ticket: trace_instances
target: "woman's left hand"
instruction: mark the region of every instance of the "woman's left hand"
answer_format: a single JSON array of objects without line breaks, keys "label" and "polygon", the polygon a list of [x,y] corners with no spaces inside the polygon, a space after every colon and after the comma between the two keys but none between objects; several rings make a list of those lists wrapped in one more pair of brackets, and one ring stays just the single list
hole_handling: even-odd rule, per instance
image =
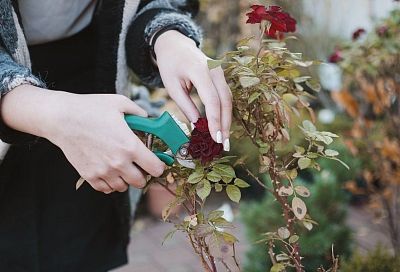
[{"label": "woman's left hand", "polygon": [[155,51],[157,59],[157,64],[164,84],[170,97],[174,100],[190,122],[195,123],[199,117],[199,112],[189,95],[193,85],[197,90],[199,96],[205,107],[206,114],[211,135],[215,142],[224,143],[224,150],[229,151],[230,147],[229,140],[232,115],[232,97],[230,89],[225,79],[223,71],[221,67],[210,70],[207,64],[208,57],[197,47],[194,41],[179,32],[174,30],[170,30],[165,32],[157,38],[155,45]]}]

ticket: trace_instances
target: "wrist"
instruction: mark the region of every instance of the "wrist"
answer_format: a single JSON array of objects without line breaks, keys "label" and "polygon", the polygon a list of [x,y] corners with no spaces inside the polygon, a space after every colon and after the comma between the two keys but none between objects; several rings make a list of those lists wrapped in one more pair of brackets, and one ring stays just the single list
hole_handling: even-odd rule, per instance
[{"label": "wrist", "polygon": [[52,91],[30,85],[20,85],[4,96],[1,100],[1,116],[5,124],[11,128],[16,130],[49,139],[51,136],[57,123],[56,119],[60,118],[64,110],[63,103],[66,99],[66,94],[68,93],[62,92]]},{"label": "wrist", "polygon": [[183,34],[177,30],[169,30],[162,33],[158,36],[153,36],[152,40],[152,44],[154,44],[154,52],[156,57],[157,57],[162,54],[163,50],[170,50],[170,49],[175,47],[179,43],[183,43],[191,45],[195,47],[197,46],[196,42],[192,39]]}]

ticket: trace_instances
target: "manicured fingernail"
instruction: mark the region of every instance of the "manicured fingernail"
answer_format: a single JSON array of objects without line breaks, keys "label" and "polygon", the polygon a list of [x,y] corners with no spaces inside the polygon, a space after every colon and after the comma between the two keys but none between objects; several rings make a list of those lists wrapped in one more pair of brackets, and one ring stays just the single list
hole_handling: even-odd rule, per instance
[{"label": "manicured fingernail", "polygon": [[195,126],[194,123],[191,122],[190,124],[191,128],[191,130],[194,130]]},{"label": "manicured fingernail", "polygon": [[224,142],[223,147],[225,152],[226,151],[230,151],[230,142],[229,138],[227,139],[225,139]]},{"label": "manicured fingernail", "polygon": [[222,143],[222,132],[221,131],[217,131],[216,138],[217,143]]}]

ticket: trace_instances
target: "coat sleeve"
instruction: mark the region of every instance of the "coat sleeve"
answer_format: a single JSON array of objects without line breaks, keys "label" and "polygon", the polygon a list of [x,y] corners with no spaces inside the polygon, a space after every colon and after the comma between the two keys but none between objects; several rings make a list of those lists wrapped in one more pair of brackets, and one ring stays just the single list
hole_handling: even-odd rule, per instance
[{"label": "coat sleeve", "polygon": [[198,12],[199,6],[199,0],[150,0],[144,1],[142,0],[137,14],[131,24],[128,31],[126,39],[127,64],[137,76],[141,79],[143,83],[151,87],[162,86],[161,78],[157,67],[152,60],[151,53],[151,47],[150,43],[151,39],[157,32],[165,30],[176,30],[194,40],[198,47],[201,43],[202,37],[202,32],[200,28],[192,19]]},{"label": "coat sleeve", "polygon": [[[40,87],[44,87],[45,85],[40,79],[36,77],[32,74],[30,69],[15,62],[9,54],[0,46],[0,99],[9,92],[15,88],[19,86],[24,84],[28,84]],[[30,142],[36,138],[31,135],[27,134],[13,130],[5,125],[0,117],[0,139],[5,142],[13,144]]]}]

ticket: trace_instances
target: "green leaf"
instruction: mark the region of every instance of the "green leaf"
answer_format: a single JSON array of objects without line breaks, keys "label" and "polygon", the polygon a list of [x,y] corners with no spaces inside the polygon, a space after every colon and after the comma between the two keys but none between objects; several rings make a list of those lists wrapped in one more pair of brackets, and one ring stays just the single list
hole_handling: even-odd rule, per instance
[{"label": "green leaf", "polygon": [[280,71],[278,74],[278,76],[282,77],[291,78],[296,78],[300,76],[300,74],[299,70],[295,69],[287,69]]},{"label": "green leaf", "polygon": [[303,197],[309,197],[311,194],[308,188],[304,187],[306,186],[298,185],[300,186],[296,186],[295,189],[296,193]]},{"label": "green leaf", "polygon": [[217,60],[209,59],[208,61],[207,59],[207,64],[209,69],[211,70],[221,66],[223,64],[223,60]]},{"label": "green leaf", "polygon": [[308,80],[307,82],[306,80],[306,85],[311,89],[316,92],[320,92],[321,90],[321,86],[318,81],[314,80]]},{"label": "green leaf", "polygon": [[237,241],[238,241],[236,237],[229,233],[225,232],[221,232],[223,238],[226,243],[232,244],[236,242]]},{"label": "green leaf", "polygon": [[166,234],[162,242],[162,245],[164,245],[164,243],[168,240],[172,239],[173,235],[176,233],[177,229],[174,229],[172,230]]},{"label": "green leaf", "polygon": [[283,253],[279,254],[276,255],[276,260],[279,262],[285,261],[290,259],[290,258],[287,254]]},{"label": "green leaf", "polygon": [[305,153],[305,149],[303,147],[295,145],[294,147],[296,151],[296,153],[303,154]]},{"label": "green leaf", "polygon": [[213,210],[215,211],[211,211],[208,215],[208,219],[211,221],[215,219],[223,216],[224,215],[224,211],[218,210]]},{"label": "green leaf", "polygon": [[221,192],[223,190],[223,186],[221,184],[217,183],[214,185],[214,187],[216,192]]},{"label": "green leaf", "polygon": [[292,200],[292,208],[293,212],[298,219],[301,220],[304,218],[307,212],[307,208],[304,202],[304,201],[297,197],[294,197]]},{"label": "green leaf", "polygon": [[239,80],[243,88],[248,88],[256,85],[260,83],[260,79],[256,77],[242,76],[244,77],[240,77]]},{"label": "green leaf", "polygon": [[208,197],[211,192],[211,187],[212,189],[210,182],[207,180],[203,179],[200,183],[197,184],[196,191],[197,194],[203,201]]},{"label": "green leaf", "polygon": [[229,198],[233,201],[237,203],[239,203],[239,202],[241,198],[241,193],[240,189],[237,186],[233,185],[228,185],[226,188],[226,192]]},{"label": "green leaf", "polygon": [[325,155],[332,157],[338,156],[339,154],[339,152],[335,150],[329,149],[328,149],[324,151]]},{"label": "green leaf", "polygon": [[192,184],[196,184],[201,181],[204,177],[204,173],[196,171],[197,172],[192,173],[188,178],[188,183]]},{"label": "green leaf", "polygon": [[308,168],[311,164],[312,160],[311,162],[311,159],[304,157],[302,159],[301,157],[298,161],[298,165],[302,170]]},{"label": "green leaf", "polygon": [[261,94],[262,93],[256,92],[254,93],[250,96],[248,100],[248,104],[250,104],[256,100]]},{"label": "green leaf", "polygon": [[290,234],[290,230],[289,232],[288,228],[284,227],[280,227],[278,230],[278,234],[281,239],[285,239],[289,238]]},{"label": "green leaf", "polygon": [[241,179],[237,178],[236,178],[234,182],[234,186],[235,185],[240,188],[247,188],[251,186],[248,183]]},{"label": "green leaf", "polygon": [[212,171],[207,174],[207,179],[212,182],[218,182],[222,179],[221,175],[220,175],[214,171]]},{"label": "green leaf", "polygon": [[316,132],[316,128],[312,122],[308,120],[304,120],[302,123],[303,124],[303,128],[307,131],[310,132]]},{"label": "green leaf", "polygon": [[329,159],[337,161],[343,165],[348,171],[350,168],[346,163],[341,160],[337,158],[331,157],[326,157]]},{"label": "green leaf", "polygon": [[296,83],[302,83],[312,78],[309,76],[302,76],[300,77],[295,78],[292,80]]},{"label": "green leaf", "polygon": [[275,264],[271,267],[270,272],[284,272],[285,270],[285,265],[282,263],[277,263]]},{"label": "green leaf", "polygon": [[231,166],[223,164],[216,164],[215,166],[214,164],[213,171],[214,171],[221,176],[223,180],[225,183],[229,183],[232,179],[236,177],[235,171],[234,170]]},{"label": "green leaf", "polygon": [[298,235],[294,235],[289,238],[289,243],[291,243],[292,244],[297,242],[299,238],[299,236]]},{"label": "green leaf", "polygon": [[226,218],[221,217],[219,218],[218,218],[212,221],[212,222],[216,227],[223,228],[234,228],[234,225],[230,222],[225,219]]}]

